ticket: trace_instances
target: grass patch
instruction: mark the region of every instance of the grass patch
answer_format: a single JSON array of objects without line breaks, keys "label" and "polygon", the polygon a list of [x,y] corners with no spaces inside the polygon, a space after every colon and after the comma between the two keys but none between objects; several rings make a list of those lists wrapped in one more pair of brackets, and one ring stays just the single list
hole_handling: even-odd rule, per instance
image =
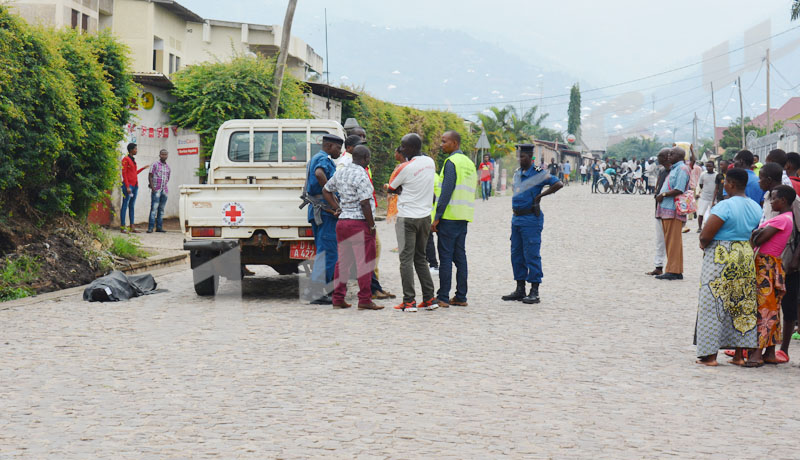
[{"label": "grass patch", "polygon": [[112,242],[111,238],[105,230],[101,226],[94,224],[89,224],[89,231],[94,238],[99,241],[103,248],[109,247]]},{"label": "grass patch", "polygon": [[141,242],[138,238],[131,236],[126,237],[120,236],[112,236],[109,251],[116,256],[127,259],[147,258],[150,254],[142,249],[141,248]]},{"label": "grass patch", "polygon": [[22,255],[14,259],[8,257],[4,260],[0,269],[0,301],[4,301],[13,300],[30,296],[35,293],[31,288],[23,285],[33,282],[36,278],[40,269],[40,263],[34,258],[26,255]]}]

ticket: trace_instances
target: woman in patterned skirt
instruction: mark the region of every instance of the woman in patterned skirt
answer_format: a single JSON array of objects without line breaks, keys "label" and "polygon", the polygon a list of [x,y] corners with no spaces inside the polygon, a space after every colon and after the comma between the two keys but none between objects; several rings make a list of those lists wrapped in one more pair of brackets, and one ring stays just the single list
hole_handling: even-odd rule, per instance
[{"label": "woman in patterned skirt", "polygon": [[[784,270],[781,256],[791,235],[794,223],[791,207],[797,194],[791,186],[779,185],[771,190],[769,196],[772,211],[778,215],[767,220],[754,231],[750,240],[755,252],[755,258],[758,308],[757,312],[758,348],[749,352],[745,367],[759,367],[765,363],[779,364],[775,352],[775,346],[781,343],[782,339],[780,313],[782,299],[786,291]],[[762,175],[774,163],[767,163],[761,170]]]},{"label": "woman in patterned skirt", "polygon": [[734,169],[728,172],[724,186],[729,198],[713,207],[700,235],[700,247],[705,252],[701,273],[701,283],[694,343],[697,347],[698,364],[717,366],[717,354],[720,348],[736,348],[732,364],[744,365],[743,351],[747,348],[755,348],[758,343],[757,324],[756,274],[753,252],[749,242],[752,231],[759,225],[762,209],[744,194],[748,179],[747,171],[740,169]]}]

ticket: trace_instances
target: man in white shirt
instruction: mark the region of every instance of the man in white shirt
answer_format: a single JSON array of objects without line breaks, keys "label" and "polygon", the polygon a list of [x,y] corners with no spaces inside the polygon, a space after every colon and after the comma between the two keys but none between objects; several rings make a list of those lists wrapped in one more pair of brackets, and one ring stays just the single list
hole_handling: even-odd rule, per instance
[{"label": "man in white shirt", "polygon": [[415,299],[414,278],[415,270],[419,280],[423,296],[418,308],[430,310],[438,308],[433,282],[426,258],[426,248],[430,231],[436,169],[433,159],[420,153],[422,141],[419,135],[412,133],[403,136],[399,151],[406,159],[390,183],[385,186],[386,192],[398,194],[398,219],[396,225],[397,239],[399,248],[400,270],[403,289],[403,301],[394,309],[399,311],[414,312],[418,309]]},{"label": "man in white shirt", "polygon": [[716,174],[714,171],[714,164],[711,160],[706,163],[706,170],[700,177],[698,181],[698,185],[701,191],[697,204],[698,228],[697,232],[700,233],[702,231],[702,227],[705,214],[712,206],[714,198]]},{"label": "man in white shirt", "polygon": [[587,183],[587,168],[586,164],[581,164],[580,168],[581,180],[581,184],[584,185]]}]

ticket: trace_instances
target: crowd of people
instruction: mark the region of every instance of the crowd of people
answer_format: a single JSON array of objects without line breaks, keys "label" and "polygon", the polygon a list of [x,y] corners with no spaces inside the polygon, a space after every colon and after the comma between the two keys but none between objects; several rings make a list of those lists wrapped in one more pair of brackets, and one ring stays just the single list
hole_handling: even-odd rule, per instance
[{"label": "crowd of people", "polygon": [[[398,165],[383,188],[390,195],[389,214],[394,215],[398,247],[403,300],[393,308],[398,311],[413,312],[452,306],[467,306],[468,272],[465,242],[469,222],[473,221],[478,168],[460,149],[461,138],[458,132],[448,131],[441,136],[441,149],[448,156],[438,174],[433,159],[421,152],[422,140],[418,134],[410,133],[403,137],[395,155]],[[355,277],[358,281],[358,308],[364,310],[384,309],[373,300],[396,297],[380,286],[378,266],[379,244],[374,215],[377,202],[369,164],[371,152],[366,144],[366,131],[356,127],[345,140],[332,134],[323,136],[322,150],[312,158],[308,168],[307,193],[312,199],[307,218],[312,225],[317,251],[312,272],[312,304],[331,304],[335,309],[352,307],[345,300],[348,279]],[[422,298],[417,304],[414,276],[419,280]],[[432,274],[439,274],[439,289],[435,292]],[[454,265],[456,282],[455,293],[450,297]],[[433,233],[437,234],[438,262],[433,247]],[[491,177],[494,166],[490,164],[482,175]],[[428,263],[432,251],[434,263]]]},{"label": "crowd of people", "polygon": [[716,367],[719,349],[732,357],[730,363],[745,367],[760,367],[766,364],[779,364],[789,361],[789,345],[796,328],[800,287],[800,232],[797,225],[800,214],[800,154],[776,149],[768,153],[763,166],[749,150],[740,150],[732,161],[707,162],[704,169],[694,163],[680,146],[658,152],[657,161],[661,169],[655,183],[655,202],[656,242],[655,269],[647,274],[661,280],[683,280],[683,247],[682,234],[689,231],[687,221],[689,216],[696,215],[700,249],[704,251],[694,338],[699,364]]},{"label": "crowd of people", "polygon": [[[468,270],[466,240],[469,224],[474,219],[476,188],[480,181],[482,198],[486,200],[491,193],[491,180],[494,175],[494,165],[487,154],[478,166],[460,149],[461,137],[457,131],[447,131],[441,137],[440,149],[447,156],[437,173],[434,160],[422,152],[422,138],[414,133],[405,134],[395,152],[397,165],[383,189],[388,195],[387,220],[394,224],[398,245],[402,300],[393,308],[397,311],[410,312],[468,305]],[[354,128],[345,139],[330,134],[323,136],[322,150],[310,160],[307,172],[306,196],[309,203],[308,220],[311,224],[317,250],[311,276],[312,284],[308,294],[312,304],[329,305],[341,309],[353,307],[345,301],[348,279],[358,280],[358,310],[379,310],[384,308],[373,301],[396,297],[380,286],[378,264],[380,244],[375,224],[376,197],[369,167],[371,153],[366,144],[366,133],[363,128]],[[533,144],[518,145],[519,168],[513,178],[511,257],[517,289],[502,299],[530,304],[539,302],[539,287],[542,277],[540,250],[543,217],[539,204],[542,198],[559,190],[564,185],[558,178],[533,164]],[[418,303],[414,277],[419,281],[422,297]],[[438,275],[438,291],[433,283],[433,275]],[[455,288],[451,295],[454,274]]]}]

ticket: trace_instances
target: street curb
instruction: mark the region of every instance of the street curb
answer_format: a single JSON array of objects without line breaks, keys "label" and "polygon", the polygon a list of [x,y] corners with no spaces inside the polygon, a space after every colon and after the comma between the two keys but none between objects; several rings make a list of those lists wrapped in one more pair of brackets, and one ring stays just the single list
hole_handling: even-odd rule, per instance
[{"label": "street curb", "polygon": [[[133,267],[119,270],[130,274],[139,273],[157,267],[157,269],[150,273],[155,277],[162,276],[183,270],[189,266],[185,263],[189,254],[180,254],[143,261],[130,265]],[[89,284],[86,285],[55,291],[45,293],[17,300],[0,303],[0,311],[6,310],[17,307],[21,307],[72,296],[82,296],[82,293]]]},{"label": "street curb", "polygon": [[166,256],[156,257],[133,263],[126,267],[118,269],[127,274],[137,274],[149,270],[163,268],[183,263],[188,257],[188,251],[180,254]]}]

